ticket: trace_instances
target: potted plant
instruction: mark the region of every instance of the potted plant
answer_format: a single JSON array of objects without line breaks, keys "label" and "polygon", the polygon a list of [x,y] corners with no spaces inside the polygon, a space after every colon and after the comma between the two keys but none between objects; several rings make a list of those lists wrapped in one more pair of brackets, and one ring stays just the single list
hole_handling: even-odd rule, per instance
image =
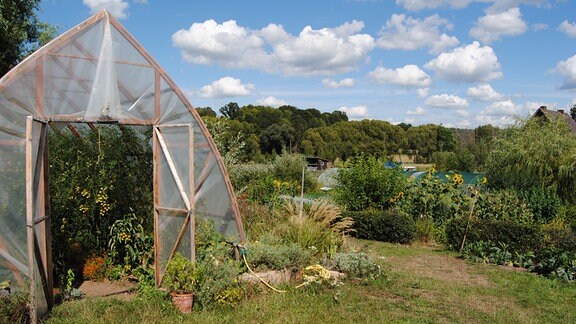
[{"label": "potted plant", "polygon": [[164,286],[169,290],[173,305],[183,313],[189,313],[192,311],[193,295],[197,280],[197,271],[194,263],[183,256],[179,253],[176,253],[168,264],[163,280]]}]

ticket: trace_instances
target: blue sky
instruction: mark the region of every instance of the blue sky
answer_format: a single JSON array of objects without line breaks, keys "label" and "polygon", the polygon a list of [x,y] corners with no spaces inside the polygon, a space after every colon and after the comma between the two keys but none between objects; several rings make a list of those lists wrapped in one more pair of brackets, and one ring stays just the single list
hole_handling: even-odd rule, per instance
[{"label": "blue sky", "polygon": [[469,128],[487,124],[504,126],[544,105],[552,109],[569,109],[576,100],[576,1],[560,0],[306,0],[276,1],[264,0],[222,1],[96,0],[46,0],[41,3],[39,16],[42,21],[61,26],[60,33],[68,30],[103,8],[109,10],[161,65],[188,96],[195,107],[211,107],[216,111],[229,102],[277,107],[286,103],[302,109],[315,108],[323,112],[344,111],[352,119],[377,119],[418,125],[432,123],[448,127]]}]

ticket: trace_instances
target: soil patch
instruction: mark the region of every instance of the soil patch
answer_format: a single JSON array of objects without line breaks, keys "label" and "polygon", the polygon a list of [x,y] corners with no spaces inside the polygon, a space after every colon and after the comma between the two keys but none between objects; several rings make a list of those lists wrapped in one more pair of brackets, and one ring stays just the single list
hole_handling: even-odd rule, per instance
[{"label": "soil patch", "polygon": [[112,298],[116,298],[124,300],[130,300],[135,296],[136,284],[132,283],[128,281],[110,281],[106,280],[101,282],[89,281],[84,281],[78,289],[84,293],[86,298],[101,297]]},{"label": "soil patch", "polygon": [[463,260],[448,256],[440,255],[419,255],[417,256],[401,256],[387,257],[386,261],[390,264],[393,269],[397,269],[401,272],[412,273],[421,276],[434,279],[468,286],[487,287],[493,286],[491,282],[486,276],[472,273],[472,267]]}]

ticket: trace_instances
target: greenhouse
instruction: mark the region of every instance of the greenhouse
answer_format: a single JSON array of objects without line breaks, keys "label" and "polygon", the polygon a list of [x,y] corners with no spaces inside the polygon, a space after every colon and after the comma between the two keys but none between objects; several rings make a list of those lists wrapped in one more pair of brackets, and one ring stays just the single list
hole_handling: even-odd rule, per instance
[{"label": "greenhouse", "polygon": [[153,168],[154,224],[154,266],[156,285],[160,283],[168,262],[176,252],[195,259],[195,218],[212,220],[219,231],[236,242],[245,242],[245,237],[235,197],[222,160],[204,124],[188,100],[167,74],[130,34],[107,11],[101,11],[57,38],[31,55],[8,73],[0,81],[0,235],[0,281],[9,280],[13,289],[30,288],[32,320],[47,312],[53,303],[53,292],[51,236],[51,220],[62,215],[50,215],[48,148],[48,130],[75,129],[79,127],[146,127],[152,130]]}]

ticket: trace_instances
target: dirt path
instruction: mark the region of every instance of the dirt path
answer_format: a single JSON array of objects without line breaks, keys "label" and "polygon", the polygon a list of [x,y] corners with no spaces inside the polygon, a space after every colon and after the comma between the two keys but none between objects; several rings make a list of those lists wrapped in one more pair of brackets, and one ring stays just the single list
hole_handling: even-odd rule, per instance
[{"label": "dirt path", "polygon": [[88,281],[83,282],[79,288],[79,290],[85,294],[85,298],[101,297],[112,298],[118,298],[124,300],[129,300],[135,296],[136,285],[132,283],[123,281],[114,281],[114,282],[105,280],[100,282]]}]

